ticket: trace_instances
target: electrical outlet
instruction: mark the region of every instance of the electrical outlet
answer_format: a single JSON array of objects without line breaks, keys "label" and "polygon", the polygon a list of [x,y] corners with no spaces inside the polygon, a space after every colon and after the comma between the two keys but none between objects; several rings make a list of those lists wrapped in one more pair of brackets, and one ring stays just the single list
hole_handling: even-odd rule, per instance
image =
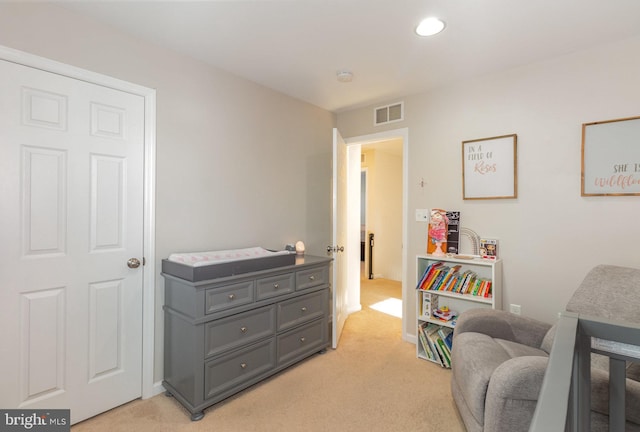
[{"label": "electrical outlet", "polygon": [[519,315],[521,314],[521,306],[519,305],[514,304],[510,304],[510,312],[514,314]]},{"label": "electrical outlet", "polygon": [[428,222],[429,220],[429,210],[427,209],[416,209],[416,221],[419,222]]}]

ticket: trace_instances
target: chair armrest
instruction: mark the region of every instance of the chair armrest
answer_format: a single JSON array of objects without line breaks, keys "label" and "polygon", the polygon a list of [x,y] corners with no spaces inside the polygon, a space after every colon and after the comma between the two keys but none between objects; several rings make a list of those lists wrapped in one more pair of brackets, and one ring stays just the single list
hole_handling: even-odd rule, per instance
[{"label": "chair armrest", "polygon": [[513,358],[505,362],[495,369],[488,386],[485,406],[484,429],[499,432],[523,431],[528,430],[534,414],[548,362],[548,357],[528,356]]},{"label": "chair armrest", "polygon": [[504,339],[537,348],[539,348],[545,335],[551,327],[551,325],[537,320],[512,314],[504,311],[484,308],[466,310],[458,318],[454,332],[454,344],[456,335],[465,332],[471,332],[482,333],[495,338]]}]

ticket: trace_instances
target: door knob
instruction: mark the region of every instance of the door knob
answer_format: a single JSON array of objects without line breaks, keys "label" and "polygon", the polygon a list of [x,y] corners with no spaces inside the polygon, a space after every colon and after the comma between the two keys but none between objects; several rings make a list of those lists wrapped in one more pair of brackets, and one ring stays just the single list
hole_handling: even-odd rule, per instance
[{"label": "door knob", "polygon": [[140,265],[141,264],[139,259],[135,258],[130,258],[127,262],[128,267],[131,268],[138,268]]}]

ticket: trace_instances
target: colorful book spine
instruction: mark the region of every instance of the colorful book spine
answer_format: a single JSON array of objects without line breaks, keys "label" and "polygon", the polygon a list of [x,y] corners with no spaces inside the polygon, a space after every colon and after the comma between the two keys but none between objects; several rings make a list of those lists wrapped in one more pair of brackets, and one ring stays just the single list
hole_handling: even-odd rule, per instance
[{"label": "colorful book spine", "polygon": [[423,325],[419,325],[418,328],[418,332],[421,345],[426,357],[433,361],[437,361],[428,342],[427,337],[425,333]]},{"label": "colorful book spine", "polygon": [[439,268],[438,268],[434,274],[434,275],[431,280],[428,284],[426,288],[426,289],[431,290],[437,290],[437,288],[440,282],[445,275],[449,268],[448,266],[443,266]]},{"label": "colorful book spine", "polygon": [[429,273],[421,289],[425,289],[425,290],[429,289],[429,288],[433,282],[435,277],[442,271],[443,264],[442,262],[438,262],[436,266],[435,264],[432,269]]},{"label": "colorful book spine", "polygon": [[437,340],[438,348],[443,357],[444,361],[445,367],[450,368],[451,366],[451,357],[449,352],[442,338],[438,337]]},{"label": "colorful book spine", "polygon": [[433,324],[429,324],[425,331],[427,336],[427,340],[432,350],[438,359],[441,366],[446,367],[446,360],[442,351],[438,343],[439,337],[437,333],[439,326]]}]

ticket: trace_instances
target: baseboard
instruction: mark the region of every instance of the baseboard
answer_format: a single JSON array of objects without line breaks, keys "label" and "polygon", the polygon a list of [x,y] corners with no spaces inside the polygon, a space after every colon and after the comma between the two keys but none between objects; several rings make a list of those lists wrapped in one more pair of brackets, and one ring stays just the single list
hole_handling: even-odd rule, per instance
[{"label": "baseboard", "polygon": [[416,335],[406,334],[404,336],[404,340],[415,345],[417,342],[417,340]]},{"label": "baseboard", "polygon": [[153,384],[152,391],[151,395],[146,398],[142,398],[145,399],[150,398],[156,396],[165,392],[167,390],[163,387],[162,382],[162,381],[158,381]]},{"label": "baseboard", "polygon": [[353,307],[349,307],[347,310],[347,313],[348,315],[352,313],[357,312],[362,310],[362,308],[361,304],[359,304]]}]

